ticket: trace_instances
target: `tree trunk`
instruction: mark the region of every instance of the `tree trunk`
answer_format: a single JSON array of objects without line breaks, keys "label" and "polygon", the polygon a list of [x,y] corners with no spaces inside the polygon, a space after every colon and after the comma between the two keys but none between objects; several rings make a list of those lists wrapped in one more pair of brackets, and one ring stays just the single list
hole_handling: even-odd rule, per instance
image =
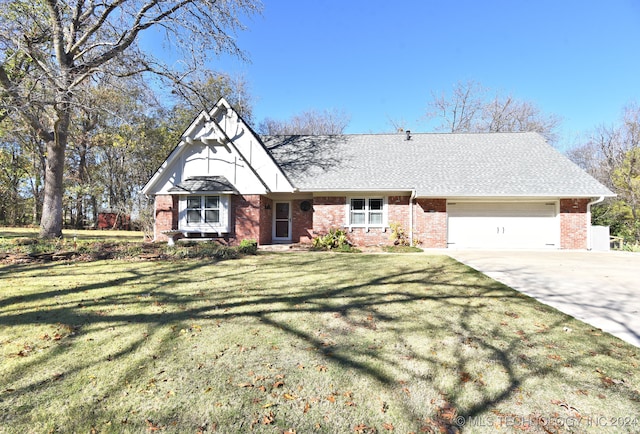
[{"label": "tree trunk", "polygon": [[47,142],[47,154],[45,172],[43,208],[39,238],[58,238],[62,237],[63,214],[63,188],[65,153],[66,149],[70,121],[69,106],[68,102],[63,99],[57,110],[57,120],[54,124],[54,139]]},{"label": "tree trunk", "polygon": [[44,195],[40,232],[40,238],[58,238],[62,237],[62,211],[64,162],[65,154],[65,147],[51,142],[47,144],[47,159],[45,172]]}]

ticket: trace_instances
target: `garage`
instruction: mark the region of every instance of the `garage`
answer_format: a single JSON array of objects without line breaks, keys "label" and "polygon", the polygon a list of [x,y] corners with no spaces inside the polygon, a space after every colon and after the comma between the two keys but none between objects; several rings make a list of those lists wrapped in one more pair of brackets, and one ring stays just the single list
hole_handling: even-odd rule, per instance
[{"label": "garage", "polygon": [[558,201],[504,202],[469,202],[447,201],[448,225],[448,246],[452,248],[494,248],[515,249],[534,248],[559,249],[559,232]]}]

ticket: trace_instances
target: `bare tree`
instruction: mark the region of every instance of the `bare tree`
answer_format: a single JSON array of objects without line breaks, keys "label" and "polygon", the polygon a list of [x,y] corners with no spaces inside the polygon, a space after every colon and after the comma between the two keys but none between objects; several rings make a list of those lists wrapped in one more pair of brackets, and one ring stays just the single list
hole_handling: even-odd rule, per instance
[{"label": "bare tree", "polygon": [[549,142],[554,143],[557,139],[556,131],[560,123],[559,116],[544,114],[534,103],[527,101],[520,101],[509,95],[505,97],[496,93],[491,96],[491,92],[478,83],[473,81],[456,83],[451,95],[434,95],[429,105],[430,109],[426,116],[430,118],[440,118],[441,122],[435,129],[453,133],[466,132],[537,132],[543,135]]},{"label": "bare tree", "polygon": [[252,110],[253,106],[248,84],[244,78],[240,76],[233,77],[227,74],[206,70],[197,72],[190,80],[183,82],[181,86],[175,86],[172,92],[178,99],[174,109],[186,118],[186,122],[189,122],[202,111],[208,111],[216,104],[221,97],[225,98],[245,121],[251,124],[253,116]]},{"label": "bare tree", "polygon": [[510,95],[503,97],[496,95],[493,100],[483,105],[481,121],[478,126],[479,131],[494,132],[537,132],[541,134],[551,143],[555,143],[557,140],[556,130],[560,123],[560,118],[555,115],[549,115],[543,114],[539,108],[531,102],[527,101],[519,101]]},{"label": "bare tree", "polygon": [[[62,233],[62,208],[64,165],[73,109],[83,82],[102,74],[129,76],[150,71],[179,84],[190,72],[196,70],[213,53],[227,52],[242,57],[243,53],[236,45],[231,33],[243,27],[238,19],[241,14],[257,12],[258,6],[254,0],[111,0],[98,2],[91,0],[45,0],[39,3],[28,0],[7,0],[0,11],[0,88],[3,92],[1,112],[8,111],[20,114],[47,145],[43,211],[40,237],[59,237]],[[161,30],[181,54],[183,67],[179,72],[142,50],[137,43],[141,35],[152,29]]]},{"label": "bare tree", "polygon": [[452,94],[448,96],[443,93],[439,95],[433,94],[433,100],[429,103],[430,111],[426,114],[430,118],[441,118],[442,122],[436,130],[454,133],[461,132],[469,132],[474,131],[478,128],[477,123],[481,117],[485,99],[486,90],[479,83],[472,81],[459,82],[454,86]]},{"label": "bare tree", "polygon": [[326,110],[321,112],[316,110],[310,110],[294,116],[290,120],[280,121],[268,118],[263,121],[258,127],[258,133],[265,135],[336,135],[343,134],[350,120],[350,116],[344,112],[339,110]]}]

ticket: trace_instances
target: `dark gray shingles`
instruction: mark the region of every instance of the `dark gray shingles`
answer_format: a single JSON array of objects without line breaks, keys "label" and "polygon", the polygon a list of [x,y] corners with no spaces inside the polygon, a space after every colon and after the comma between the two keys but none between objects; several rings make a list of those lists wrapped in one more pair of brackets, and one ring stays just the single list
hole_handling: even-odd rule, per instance
[{"label": "dark gray shingles", "polygon": [[189,177],[182,182],[169,189],[169,192],[198,193],[210,192],[238,194],[237,190],[234,187],[224,176],[198,176],[196,177]]},{"label": "dark gray shingles", "polygon": [[347,190],[416,189],[418,196],[444,197],[459,196],[588,196],[613,195],[609,190],[549,145],[538,133],[483,133],[479,134],[413,134],[408,142],[404,134],[320,136],[269,136],[262,138],[265,144],[294,185],[301,190],[319,191],[326,190]]}]

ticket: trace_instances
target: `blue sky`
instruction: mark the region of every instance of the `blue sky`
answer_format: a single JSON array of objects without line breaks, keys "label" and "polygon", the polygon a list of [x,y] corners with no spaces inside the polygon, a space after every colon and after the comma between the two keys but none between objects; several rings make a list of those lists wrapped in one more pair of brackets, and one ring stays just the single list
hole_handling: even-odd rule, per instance
[{"label": "blue sky", "polygon": [[563,117],[560,148],[574,141],[576,135],[603,123],[610,124],[618,119],[624,105],[633,100],[640,102],[640,0],[579,1],[569,0],[460,0],[456,1],[408,0],[301,0],[293,1],[263,0],[263,14],[243,20],[249,29],[238,34],[237,44],[249,54],[251,64],[227,57],[218,58],[209,64],[211,69],[244,76],[254,98],[254,117],[257,122],[266,117],[284,119],[307,109],[340,109],[352,115],[347,133],[388,132],[394,130],[391,121],[401,121],[410,129],[417,132],[433,131],[434,123],[424,119],[433,93],[449,92],[458,81],[474,80],[494,90],[536,103],[546,113],[553,113]]}]

